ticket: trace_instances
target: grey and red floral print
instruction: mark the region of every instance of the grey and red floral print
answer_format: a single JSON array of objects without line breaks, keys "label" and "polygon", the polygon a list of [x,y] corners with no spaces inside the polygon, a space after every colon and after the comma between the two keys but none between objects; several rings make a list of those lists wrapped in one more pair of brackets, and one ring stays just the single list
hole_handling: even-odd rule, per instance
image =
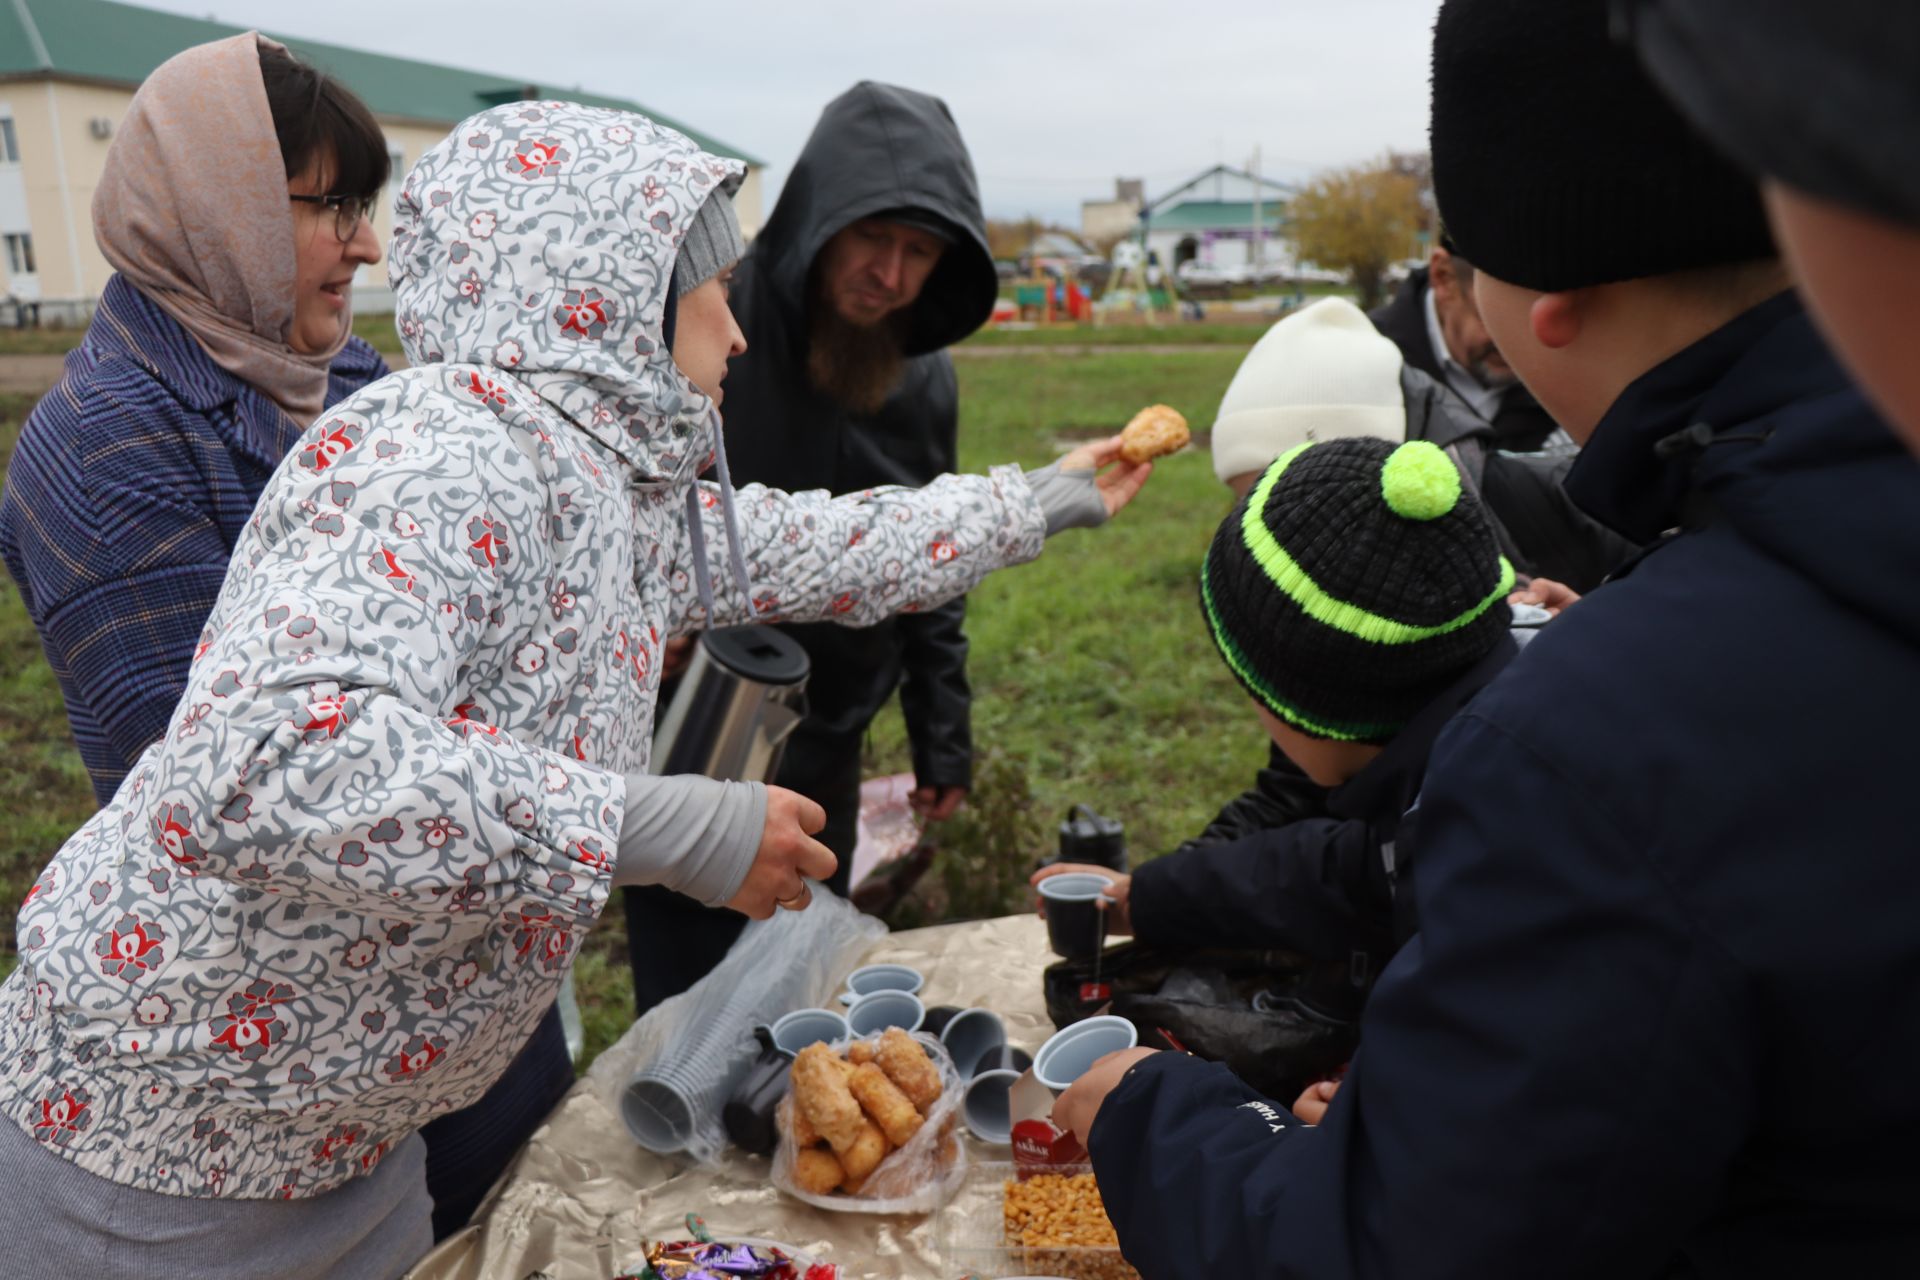
[{"label": "grey and red floral print", "polygon": [[713,625],[831,617],[857,624],[941,602],[1040,550],[1045,522],[1018,468],[839,498],[747,488],[737,496],[753,600],[726,570],[720,492],[705,484],[695,494],[716,597],[712,618],[697,601],[686,498],[712,453],[709,400],[681,376],[660,343],[661,304],[681,235],[713,188],[737,180],[738,167],[635,115],[543,102],[498,107],[466,122],[415,166],[398,201],[390,271],[412,368],[372,385],[315,423],[268,484],[207,625],[170,731],[143,756],[116,797],[66,843],[20,911],[21,965],[0,990],[0,1111],[82,1167],[122,1183],[186,1196],[308,1196],[365,1172],[413,1128],[478,1097],[526,1041],[605,901],[626,788],[643,778],[665,640]]}]

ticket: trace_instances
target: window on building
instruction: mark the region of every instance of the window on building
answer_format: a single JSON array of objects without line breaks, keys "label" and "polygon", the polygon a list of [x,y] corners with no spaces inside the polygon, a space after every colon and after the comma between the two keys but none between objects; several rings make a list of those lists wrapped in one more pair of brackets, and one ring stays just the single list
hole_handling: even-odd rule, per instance
[{"label": "window on building", "polygon": [[390,166],[388,183],[383,191],[379,216],[390,223],[395,200],[404,182],[407,172],[404,153],[400,147],[390,143],[388,147],[388,155]]},{"label": "window on building", "polygon": [[19,162],[19,154],[14,120],[8,116],[0,116],[0,163],[15,164]]},{"label": "window on building", "polygon": [[15,276],[35,274],[37,270],[33,249],[31,235],[27,233],[9,233],[4,236],[5,247],[10,274]]},{"label": "window on building", "polygon": [[[389,141],[387,148],[389,163],[388,181],[376,200],[376,206],[371,216],[376,236],[384,245],[393,224],[394,203],[405,177],[404,152],[400,146]],[[356,270],[355,281],[356,287],[374,289],[384,288],[387,280],[385,265],[364,264]]]}]

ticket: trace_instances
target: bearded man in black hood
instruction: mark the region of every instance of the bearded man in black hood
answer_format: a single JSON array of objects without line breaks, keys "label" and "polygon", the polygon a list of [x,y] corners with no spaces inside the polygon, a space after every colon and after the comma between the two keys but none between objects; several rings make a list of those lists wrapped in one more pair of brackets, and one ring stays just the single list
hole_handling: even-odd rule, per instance
[{"label": "bearded man in black hood", "polygon": [[[735,272],[730,301],[748,344],[727,378],[726,444],[735,483],[763,482],[790,490],[826,489],[836,494],[891,484],[919,486],[957,468],[957,382],[946,348],[979,328],[990,316],[998,289],[971,159],[951,114],[937,97],[865,81],[829,103],[790,173],[772,215]],[[816,624],[784,627],[810,654],[809,717],[790,737],[776,782],[815,799],[827,812],[827,827],[818,836],[841,860],[832,888],[846,894],[857,829],[862,739],[872,719],[898,688],[912,748],[915,810],[934,821],[952,816],[971,785],[971,750],[963,599],[924,613],[900,615],[865,629]],[[635,958],[636,1004],[641,1012],[692,984],[726,953],[744,920],[660,890],[628,890],[628,942]]]}]

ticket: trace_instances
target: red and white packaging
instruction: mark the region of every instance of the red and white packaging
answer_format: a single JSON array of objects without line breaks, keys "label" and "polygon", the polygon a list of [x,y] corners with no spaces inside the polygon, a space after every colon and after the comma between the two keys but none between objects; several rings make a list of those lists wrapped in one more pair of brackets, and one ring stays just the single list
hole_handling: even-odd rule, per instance
[{"label": "red and white packaging", "polygon": [[1010,1087],[1009,1108],[1011,1119],[1011,1148],[1016,1177],[1022,1180],[1033,1175],[1058,1171],[1061,1166],[1084,1166],[1088,1158],[1084,1148],[1071,1132],[1060,1128],[1050,1119],[1055,1096],[1029,1069]]}]

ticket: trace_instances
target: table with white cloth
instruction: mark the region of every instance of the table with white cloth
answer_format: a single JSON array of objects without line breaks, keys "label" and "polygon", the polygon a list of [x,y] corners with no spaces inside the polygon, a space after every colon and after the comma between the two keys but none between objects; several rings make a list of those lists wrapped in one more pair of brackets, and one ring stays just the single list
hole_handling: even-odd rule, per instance
[{"label": "table with white cloth", "polygon": [[[729,1149],[717,1168],[689,1167],[639,1149],[592,1080],[582,1078],[533,1137],[479,1220],[437,1248],[408,1274],[410,1280],[604,1280],[641,1259],[648,1240],[684,1239],[687,1214],[702,1214],[716,1239],[754,1237],[778,1240],[839,1265],[843,1280],[943,1277],[940,1214],[900,1216],[825,1211],[801,1203],[771,1186],[768,1159]],[[892,933],[876,942],[860,962],[908,964],[925,974],[924,1004],[990,1008],[1004,1020],[1010,1043],[1033,1052],[1052,1032],[1043,1000],[1042,972],[1051,959],[1044,923],[1026,915]],[[1006,1160],[1006,1147],[988,1147],[967,1136],[969,1161]]]}]

